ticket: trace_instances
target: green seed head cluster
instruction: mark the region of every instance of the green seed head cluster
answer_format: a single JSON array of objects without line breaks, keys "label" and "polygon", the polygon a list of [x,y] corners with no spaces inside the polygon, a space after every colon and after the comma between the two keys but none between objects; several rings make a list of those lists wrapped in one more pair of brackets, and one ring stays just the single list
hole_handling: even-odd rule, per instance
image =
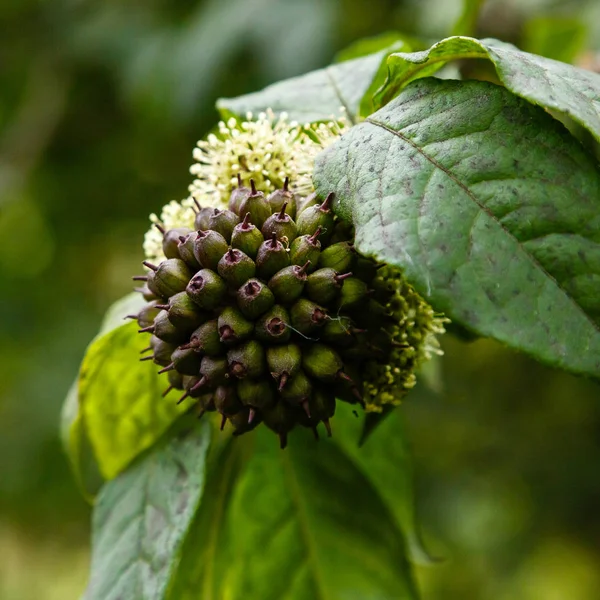
[{"label": "green seed head cluster", "polygon": [[169,378],[169,388],[182,390],[180,402],[193,399],[201,415],[212,410],[222,414],[222,429],[229,420],[236,436],[263,423],[279,435],[283,448],[289,431],[297,425],[314,429],[322,422],[329,434],[337,400],[379,411],[383,404],[396,404],[414,384],[414,372],[420,361],[437,348],[432,340],[443,329],[429,307],[403,280],[398,272],[359,254],[353,247],[353,230],[332,213],[333,194],[322,200],[314,194],[303,197],[289,190],[287,179],[281,188],[266,195],[253,185],[246,187],[240,179],[230,196],[227,210],[196,204],[194,228],[161,228],[163,261],[156,264],[144,261],[149,273],[136,278],[146,282],[140,290],[149,302],[137,317],[141,332],[151,336],[145,360],[153,360]]}]

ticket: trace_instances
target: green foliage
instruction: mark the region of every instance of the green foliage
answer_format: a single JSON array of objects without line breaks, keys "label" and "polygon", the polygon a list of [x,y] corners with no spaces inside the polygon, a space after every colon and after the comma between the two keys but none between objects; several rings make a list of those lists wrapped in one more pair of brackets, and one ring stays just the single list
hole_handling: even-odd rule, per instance
[{"label": "green foliage", "polygon": [[139,361],[141,351],[148,341],[137,333],[138,323],[130,323],[116,329],[96,340],[88,350],[80,371],[79,382],[79,401],[86,429],[95,452],[101,472],[105,478],[110,479],[116,475],[141,452],[156,442],[174,420],[187,409],[186,404],[176,405],[171,395],[168,400],[162,401],[161,394],[166,384],[159,376],[155,365]]},{"label": "green foliage", "polygon": [[[201,597],[209,600],[226,597],[276,599],[288,596],[295,599],[368,597],[410,599],[417,598],[405,553],[403,529],[415,539],[414,522],[409,523],[412,513],[412,491],[406,470],[408,458],[396,420],[366,443],[364,457],[355,445],[361,424],[347,405],[336,412],[334,438],[316,443],[309,431],[294,431],[288,448],[281,453],[269,432],[261,428],[239,439],[226,439],[209,464],[204,500],[189,533],[179,569],[168,597],[176,600]],[[373,470],[372,460],[375,456],[378,462]]]},{"label": "green foliage", "polygon": [[590,131],[596,140],[600,141],[600,117],[597,107],[597,99],[600,86],[600,75],[546,58],[522,52],[510,44],[491,39],[481,40],[459,37],[452,37],[436,43],[428,50],[410,54],[398,53],[391,56],[388,60],[390,75],[386,83],[377,94],[378,105],[383,106],[411,81],[432,75],[448,62],[466,59],[489,59],[495,67],[500,80],[508,90],[532,103],[563,113]]},{"label": "green foliage", "polygon": [[[217,102],[223,117],[273,109],[303,123],[339,118],[342,106],[354,127],[318,158],[314,179],[318,192],[336,191],[336,211],[355,225],[357,249],[403,269],[407,279],[438,309],[471,332],[496,339],[552,365],[596,378],[600,373],[600,310],[597,291],[600,277],[599,169],[583,148],[544,108],[565,113],[600,140],[600,120],[596,106],[600,77],[493,40],[451,37],[422,52],[407,53],[410,43],[392,36],[347,50],[341,63],[272,85],[262,91]],[[172,440],[170,428],[188,408],[161,398],[155,366],[137,362],[142,344],[134,324],[120,325],[123,306],[118,306],[86,353],[77,386],[72,389],[65,408],[63,428],[73,462],[81,468],[87,441],[106,482],[95,509],[92,569],[87,597],[226,598],[417,598],[409,556],[428,562],[416,525],[412,477],[404,430],[398,412],[364,423],[345,405],[336,414],[333,439],[315,443],[308,431],[293,431],[288,449],[282,453],[263,427],[238,440],[224,433],[208,440],[208,426]],[[431,78],[445,63],[470,58],[490,59],[504,87],[481,82],[442,81]],[[458,29],[473,29],[481,2],[466,2]]]},{"label": "green foliage", "polygon": [[413,83],[396,100],[352,129],[319,159],[314,179],[321,192],[334,190],[339,196],[339,210],[356,225],[356,248],[383,261],[401,266],[418,291],[459,324],[533,355],[546,362],[582,374],[600,376],[600,308],[594,293],[600,279],[600,239],[597,200],[600,196],[600,174],[594,162],[560,125],[540,109],[520,100],[502,88],[481,82],[444,82],[428,79]]},{"label": "green foliage", "polygon": [[92,527],[92,559],[91,576],[84,600],[105,600],[109,598],[160,598],[164,596],[171,574],[176,568],[182,543],[201,497],[205,479],[205,460],[209,444],[210,433],[208,425],[189,427],[166,444],[159,446],[124,473],[104,486],[97,499]]},{"label": "green foliage", "polygon": [[382,80],[387,69],[385,60],[390,53],[404,43],[400,42],[388,49],[363,57],[345,61],[301,76],[276,83],[259,92],[246,95],[231,99],[220,99],[216,105],[224,116],[231,114],[245,116],[247,112],[258,113],[270,108],[277,114],[285,111],[291,120],[306,123],[330,120],[344,115],[352,122],[362,114],[363,102],[368,101],[375,88],[372,82]]}]

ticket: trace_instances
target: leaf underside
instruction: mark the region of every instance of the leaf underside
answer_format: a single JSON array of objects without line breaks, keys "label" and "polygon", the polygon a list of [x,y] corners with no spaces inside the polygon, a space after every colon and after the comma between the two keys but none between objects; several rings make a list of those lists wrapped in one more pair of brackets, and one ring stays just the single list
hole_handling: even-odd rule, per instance
[{"label": "leaf underside", "polygon": [[217,107],[224,116],[232,114],[244,117],[248,111],[255,115],[269,108],[276,114],[287,113],[290,120],[303,124],[340,118],[346,116],[352,123],[360,113],[361,102],[371,87],[385,59],[393,49],[389,49],[363,57],[343,62],[271,85],[261,91],[233,98],[218,99]]},{"label": "leaf underside", "polygon": [[389,78],[376,96],[376,106],[384,106],[404,87],[413,80],[432,75],[447,62],[472,58],[489,59],[496,69],[499,79],[510,91],[534,104],[564,113],[589,131],[600,142],[600,74],[572,66],[561,62],[522,51],[510,44],[493,39],[480,40],[457,36],[440,41],[427,50],[413,53],[395,53],[388,58]]},{"label": "leaf underside", "polygon": [[352,220],[356,228],[356,246],[362,252],[403,268],[409,280],[437,309],[478,334],[492,337],[550,364],[581,374],[600,376],[600,175],[596,164],[562,126],[541,109],[519,99],[501,87],[482,82],[453,82],[430,78],[413,82],[398,98],[354,128],[317,158],[314,180],[319,193],[337,192],[337,211]]},{"label": "leaf underside", "polygon": [[205,424],[180,435],[163,447],[159,447],[112,481],[106,483],[98,497],[93,519],[91,576],[84,600],[157,599],[163,598],[173,570],[178,561],[181,545],[200,500],[205,474],[204,463],[209,441],[209,427]]}]

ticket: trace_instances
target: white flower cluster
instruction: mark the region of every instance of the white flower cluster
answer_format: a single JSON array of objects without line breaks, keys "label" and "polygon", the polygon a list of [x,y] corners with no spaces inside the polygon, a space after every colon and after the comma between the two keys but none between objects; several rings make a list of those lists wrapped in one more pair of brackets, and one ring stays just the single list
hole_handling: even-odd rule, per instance
[{"label": "white flower cluster", "polygon": [[[312,176],[314,160],[317,154],[336,140],[346,128],[345,119],[301,126],[296,121],[289,121],[287,113],[281,113],[277,118],[270,109],[253,119],[252,112],[246,115],[246,121],[239,121],[233,118],[218,124],[218,134],[209,134],[206,140],[200,140],[193,152],[195,162],[189,170],[196,178],[189,187],[191,196],[180,202],[172,201],[163,207],[160,217],[154,214],[149,217],[152,223],[159,223],[167,230],[176,227],[194,228],[194,200],[202,205],[226,207],[231,190],[236,186],[238,173],[246,186],[252,178],[257,189],[266,193],[282,187],[287,176],[294,192],[305,195],[313,191]],[[155,263],[165,260],[162,251],[162,235],[154,225],[146,234],[144,242],[144,251],[148,260]]]}]

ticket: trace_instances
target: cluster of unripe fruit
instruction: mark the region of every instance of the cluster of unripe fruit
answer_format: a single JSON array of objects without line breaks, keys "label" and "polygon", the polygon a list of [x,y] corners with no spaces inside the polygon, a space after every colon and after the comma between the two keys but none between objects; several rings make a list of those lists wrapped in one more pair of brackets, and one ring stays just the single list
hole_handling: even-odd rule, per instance
[{"label": "cluster of unripe fruit", "polygon": [[352,230],[331,212],[332,194],[322,201],[314,194],[300,198],[285,186],[267,195],[238,181],[225,210],[197,206],[194,231],[185,228],[162,230],[165,260],[156,265],[145,261],[148,273],[133,279],[145,281],[140,291],[148,303],[136,317],[143,332],[151,335],[146,358],[163,367],[170,384],[164,395],[175,388],[184,392],[179,401],[194,398],[201,414],[217,410],[222,416],[221,429],[230,420],[236,436],[252,429],[262,422],[278,434],[283,448],[289,431],[296,425],[311,427],[317,436],[317,425],[322,422],[331,436],[330,419],[334,414],[337,400],[362,404],[361,372],[369,361],[385,362],[396,343],[386,329],[393,316],[386,306],[394,291],[388,282],[377,274],[378,264],[354,251]]}]

